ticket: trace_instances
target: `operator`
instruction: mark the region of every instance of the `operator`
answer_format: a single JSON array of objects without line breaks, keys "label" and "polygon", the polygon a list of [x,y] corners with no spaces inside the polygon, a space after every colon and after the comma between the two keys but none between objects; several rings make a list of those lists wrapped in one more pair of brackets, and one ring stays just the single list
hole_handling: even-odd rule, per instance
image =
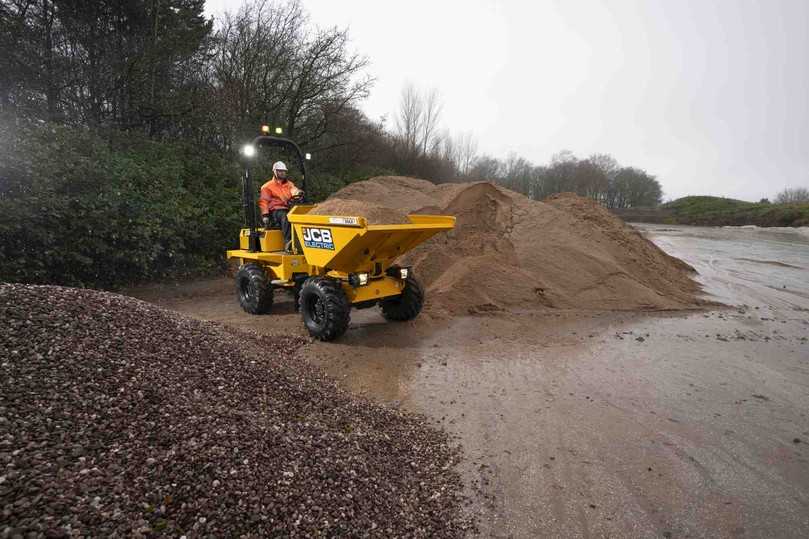
[{"label": "operator", "polygon": [[303,192],[294,185],[287,177],[287,167],[283,162],[279,161],[273,164],[273,177],[262,186],[259,203],[265,228],[269,227],[272,221],[277,222],[280,226],[284,239],[285,250],[291,239],[291,228],[287,218],[287,214],[290,208],[290,202],[294,199],[302,196]]}]

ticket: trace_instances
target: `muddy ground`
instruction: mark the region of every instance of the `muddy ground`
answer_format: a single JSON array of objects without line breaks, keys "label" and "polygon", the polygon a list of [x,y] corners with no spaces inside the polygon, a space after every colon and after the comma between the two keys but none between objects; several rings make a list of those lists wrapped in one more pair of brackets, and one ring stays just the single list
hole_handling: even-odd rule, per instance
[{"label": "muddy ground", "polygon": [[[809,537],[809,237],[795,233],[650,225],[640,227],[657,244],[696,267],[708,298],[733,306],[709,311],[638,313],[541,311],[439,319],[424,317],[410,324],[388,324],[375,310],[355,311],[349,331],[338,343],[306,345],[302,352],[353,390],[374,399],[427,414],[458,436],[468,456],[462,468],[476,501],[482,535],[497,537]],[[220,321],[270,334],[304,334],[290,297],[278,296],[274,315],[251,317],[238,308],[230,279],[217,279],[186,284],[143,287],[127,293],[200,318]]]}]

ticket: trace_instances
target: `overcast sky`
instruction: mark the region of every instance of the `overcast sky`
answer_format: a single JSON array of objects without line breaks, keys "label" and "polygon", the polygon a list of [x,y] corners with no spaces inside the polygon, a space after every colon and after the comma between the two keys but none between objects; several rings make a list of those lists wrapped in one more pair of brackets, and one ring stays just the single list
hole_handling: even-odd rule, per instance
[{"label": "overcast sky", "polygon": [[[481,151],[501,158],[513,151],[539,165],[564,148],[583,158],[592,153],[610,153],[622,164],[640,167],[659,177],[667,199],[698,193],[749,199],[772,197],[785,186],[809,186],[809,0],[616,0],[458,1],[302,0],[317,25],[349,27],[353,48],[371,58],[370,72],[378,80],[363,109],[372,117],[394,116],[402,86],[409,80],[422,88],[437,87],[444,101],[443,125],[454,132],[471,130],[478,138]],[[237,9],[242,0],[207,0],[209,15]]]}]

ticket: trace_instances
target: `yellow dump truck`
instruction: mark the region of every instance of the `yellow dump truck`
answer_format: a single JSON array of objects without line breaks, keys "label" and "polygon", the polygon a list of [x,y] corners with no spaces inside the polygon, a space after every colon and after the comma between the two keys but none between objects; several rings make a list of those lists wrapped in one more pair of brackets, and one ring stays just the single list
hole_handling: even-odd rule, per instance
[{"label": "yellow dump truck", "polygon": [[246,166],[243,178],[243,202],[246,225],[241,231],[238,249],[226,251],[228,259],[238,261],[239,267],[236,276],[237,297],[242,308],[250,314],[265,314],[271,311],[275,290],[287,290],[292,293],[309,333],[315,338],[326,341],[336,339],[345,332],[349,324],[351,308],[366,308],[379,306],[385,319],[396,321],[412,320],[420,313],[424,300],[424,291],[410,268],[396,265],[397,258],[438,233],[452,229],[455,223],[453,216],[409,215],[407,224],[369,224],[363,216],[341,216],[311,215],[312,205],[303,203],[294,206],[286,216],[292,228],[292,241],[286,246],[280,227],[258,227],[250,171],[251,159],[260,148],[282,147],[296,157],[302,176],[302,187],[306,194],[306,159],[297,144],[288,139],[264,134],[242,149]]}]

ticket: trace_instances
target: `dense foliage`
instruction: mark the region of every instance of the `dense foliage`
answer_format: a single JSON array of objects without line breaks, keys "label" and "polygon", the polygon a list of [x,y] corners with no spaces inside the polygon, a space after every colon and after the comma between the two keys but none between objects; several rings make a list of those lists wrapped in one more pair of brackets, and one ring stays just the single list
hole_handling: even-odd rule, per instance
[{"label": "dense foliage", "polygon": [[162,277],[168,274],[209,270],[221,261],[223,250],[235,242],[240,220],[238,170],[231,161],[182,143],[158,143],[139,135],[47,125],[11,127],[4,121],[0,133],[0,149],[5,157],[0,162],[0,281],[107,286]]},{"label": "dense foliage", "polygon": [[[283,126],[284,132],[314,154],[314,174],[321,181],[309,183],[311,199],[318,201],[351,180],[389,171],[384,165],[386,135],[380,124],[370,121],[355,107],[367,94],[372,80],[362,72],[368,60],[348,50],[346,30],[314,28],[298,1],[255,0],[214,24],[204,16],[204,0],[97,0],[0,0],[0,189],[0,280],[108,286],[190,272],[208,271],[223,264],[224,251],[236,241],[240,218],[239,168],[235,149],[255,136],[261,123]],[[260,170],[255,175],[257,185],[268,173]]]}]

